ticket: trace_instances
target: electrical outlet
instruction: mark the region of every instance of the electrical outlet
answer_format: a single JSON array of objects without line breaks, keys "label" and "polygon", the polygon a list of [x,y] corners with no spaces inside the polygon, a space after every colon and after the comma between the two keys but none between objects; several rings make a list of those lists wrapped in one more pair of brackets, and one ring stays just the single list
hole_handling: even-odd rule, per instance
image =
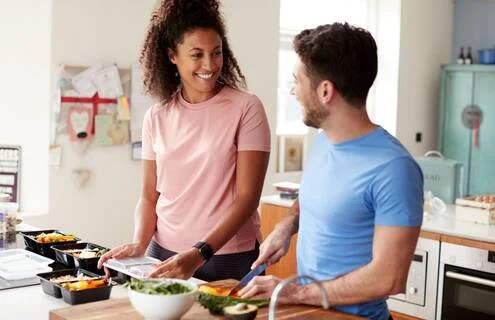
[{"label": "electrical outlet", "polygon": [[415,141],[419,143],[420,142],[422,141],[422,134],[421,132],[417,132],[415,136]]}]

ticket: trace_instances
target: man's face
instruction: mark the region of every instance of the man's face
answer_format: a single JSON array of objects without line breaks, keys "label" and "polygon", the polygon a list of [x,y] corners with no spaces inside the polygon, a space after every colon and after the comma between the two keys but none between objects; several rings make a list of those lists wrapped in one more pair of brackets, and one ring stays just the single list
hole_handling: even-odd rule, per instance
[{"label": "man's face", "polygon": [[294,71],[294,86],[291,91],[291,94],[295,95],[297,100],[299,101],[303,108],[303,122],[308,126],[315,128],[320,128],[322,123],[329,115],[329,111],[319,101],[317,96],[316,89],[311,86],[311,81],[307,74],[304,64],[298,58]]}]

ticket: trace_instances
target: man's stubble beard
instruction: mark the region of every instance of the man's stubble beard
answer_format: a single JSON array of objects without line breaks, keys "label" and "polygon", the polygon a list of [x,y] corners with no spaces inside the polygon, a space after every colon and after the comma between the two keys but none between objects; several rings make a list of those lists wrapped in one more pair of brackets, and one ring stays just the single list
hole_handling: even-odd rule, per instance
[{"label": "man's stubble beard", "polygon": [[308,106],[304,106],[304,116],[303,121],[305,125],[318,129],[321,127],[321,123],[329,116],[329,111],[324,108],[319,102],[317,98],[314,93],[311,93],[309,99]]}]

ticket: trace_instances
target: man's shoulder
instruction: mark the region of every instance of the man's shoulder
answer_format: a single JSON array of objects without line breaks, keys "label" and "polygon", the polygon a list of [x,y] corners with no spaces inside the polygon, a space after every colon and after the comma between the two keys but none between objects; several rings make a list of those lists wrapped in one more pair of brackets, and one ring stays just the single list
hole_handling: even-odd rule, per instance
[{"label": "man's shoulder", "polygon": [[412,156],[409,152],[398,139],[389,133],[385,129],[381,129],[380,134],[375,137],[374,141],[373,146],[376,152],[374,152],[379,159],[382,164],[389,163],[393,161],[402,162],[408,162],[410,161],[415,162]]}]

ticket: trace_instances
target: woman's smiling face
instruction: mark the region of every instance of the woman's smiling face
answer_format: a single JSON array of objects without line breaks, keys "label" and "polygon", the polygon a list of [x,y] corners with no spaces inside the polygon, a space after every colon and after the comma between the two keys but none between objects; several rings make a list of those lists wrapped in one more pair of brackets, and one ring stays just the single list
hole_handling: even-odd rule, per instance
[{"label": "woman's smiling face", "polygon": [[172,63],[176,64],[181,80],[183,87],[182,93],[187,101],[193,103],[201,102],[207,100],[216,94],[217,85],[217,81],[221,73],[223,64],[222,47],[222,41],[218,33],[211,29],[195,29],[186,33],[185,32],[182,42],[178,44],[175,52],[169,48],[169,58]]}]

